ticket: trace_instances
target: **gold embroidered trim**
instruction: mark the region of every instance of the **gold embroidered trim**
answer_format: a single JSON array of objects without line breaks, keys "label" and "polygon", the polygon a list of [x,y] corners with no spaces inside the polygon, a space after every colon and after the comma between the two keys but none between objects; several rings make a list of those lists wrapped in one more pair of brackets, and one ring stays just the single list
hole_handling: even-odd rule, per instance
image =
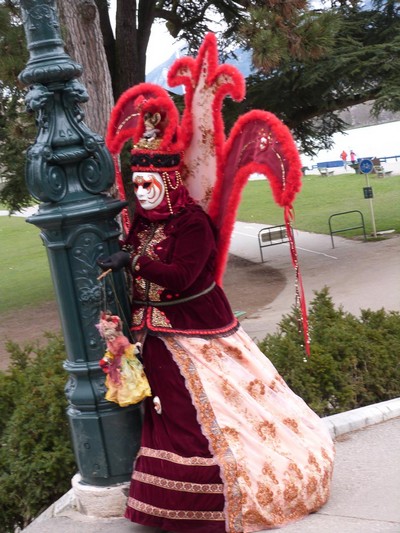
[{"label": "gold embroidered trim", "polygon": [[156,283],[150,282],[148,292],[146,296],[146,301],[147,299],[154,302],[160,302],[162,292],[166,289]]},{"label": "gold embroidered trim", "polygon": [[193,466],[216,466],[217,464],[215,458],[206,458],[194,456],[195,457],[185,457],[163,450],[157,450],[146,447],[141,447],[136,457],[144,456],[169,461],[178,464]]},{"label": "gold embroidered trim", "polygon": [[140,309],[135,310],[132,315],[132,324],[133,326],[137,326],[141,324],[143,320],[144,316],[144,308],[140,308]]},{"label": "gold embroidered trim", "polygon": [[145,255],[153,259],[159,259],[155,251],[155,247],[166,238],[164,231],[165,224],[161,223],[156,226],[153,225],[146,227],[140,232],[139,231],[137,235],[139,242],[136,252],[139,256]]},{"label": "gold embroidered trim", "polygon": [[151,308],[151,324],[156,327],[172,328],[171,322],[169,321],[164,312],[154,307],[155,308]]},{"label": "gold embroidered trim", "polygon": [[143,302],[146,298],[147,292],[147,284],[145,279],[141,277],[136,277],[134,281],[135,286],[134,289],[136,294],[139,299],[143,299]]},{"label": "gold embroidered trim", "polygon": [[128,506],[138,511],[149,515],[172,519],[185,520],[196,520],[219,521],[224,521],[224,515],[222,512],[202,511],[169,510],[153,506],[139,501],[129,496],[128,502]]},{"label": "gold embroidered trim", "polygon": [[145,483],[170,490],[202,494],[218,494],[223,493],[223,484],[206,484],[194,483],[172,480],[144,473],[139,471],[135,471],[132,476],[132,479]]},{"label": "gold embroidered trim", "polygon": [[226,488],[225,499],[225,508],[227,515],[227,529],[233,533],[238,533],[243,531],[242,522],[242,496],[238,480],[238,466],[235,458],[231,450],[227,439],[224,433],[215,421],[215,414],[207,396],[204,391],[203,385],[195,367],[191,359],[185,351],[174,338],[168,338],[166,337],[162,339],[171,353],[181,372],[185,379],[185,382],[197,411],[200,423],[203,431],[209,441],[212,450],[220,465]]}]

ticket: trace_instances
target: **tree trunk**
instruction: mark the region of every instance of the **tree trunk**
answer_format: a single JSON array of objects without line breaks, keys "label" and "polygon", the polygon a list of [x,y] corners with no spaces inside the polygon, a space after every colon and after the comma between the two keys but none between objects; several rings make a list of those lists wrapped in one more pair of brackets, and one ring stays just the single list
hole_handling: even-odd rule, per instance
[{"label": "tree trunk", "polygon": [[114,77],[115,63],[115,38],[112,27],[109,14],[108,0],[95,0],[98,10],[99,14],[100,24],[101,31],[103,38],[104,47],[107,59],[108,65],[109,70],[113,87],[113,94],[115,94],[115,88],[114,83],[115,75]]},{"label": "tree trunk", "polygon": [[67,51],[72,58],[83,66],[84,70],[81,80],[89,94],[89,102],[84,106],[85,118],[85,123],[94,131],[104,136],[105,134],[111,110],[114,104],[112,87],[110,74],[103,42],[98,11],[94,0],[57,0],[62,26],[62,32]]},{"label": "tree trunk", "polygon": [[126,2],[126,0],[117,0],[116,23],[116,42],[115,81],[115,100],[127,89],[141,81],[136,74],[138,62],[137,46],[136,45],[138,29],[137,26],[137,1]]},{"label": "tree trunk", "polygon": [[154,21],[155,9],[156,0],[132,0],[130,3],[125,0],[117,0],[116,29],[114,85],[115,89],[114,95],[116,99],[126,90],[134,85],[145,81],[146,57],[146,52],[150,36],[151,27]]}]

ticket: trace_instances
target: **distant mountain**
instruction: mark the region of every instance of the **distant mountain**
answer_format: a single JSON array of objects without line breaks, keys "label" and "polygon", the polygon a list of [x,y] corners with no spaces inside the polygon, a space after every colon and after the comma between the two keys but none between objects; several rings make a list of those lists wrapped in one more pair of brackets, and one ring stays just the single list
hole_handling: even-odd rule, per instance
[{"label": "distant mountain", "polygon": [[[183,87],[181,86],[173,88],[170,88],[167,83],[167,74],[170,67],[175,60],[186,55],[184,48],[176,51],[166,60],[146,75],[146,81],[152,83],[159,85],[176,94],[183,94]],[[238,49],[234,54],[238,57],[235,59],[230,59],[226,61],[226,63],[234,66],[246,77],[251,73],[251,52],[245,51]]]},{"label": "distant mountain", "polygon": [[[400,120],[400,113],[395,113],[387,111],[382,112],[377,118],[371,114],[372,102],[367,103],[354,106],[340,112],[340,117],[348,124],[350,129],[386,123]],[[176,94],[183,95],[183,86],[179,86],[174,88],[170,88],[167,83],[167,74],[170,67],[175,60],[186,55],[184,48],[177,50],[165,61],[146,75],[146,81],[159,85]],[[235,50],[236,59],[230,59],[225,62],[234,66],[246,77],[250,75],[252,71],[251,51]]]},{"label": "distant mountain", "polygon": [[176,50],[169,58],[154,69],[146,75],[146,82],[153,83],[158,85],[176,94],[183,94],[183,87],[179,86],[174,88],[170,88],[167,83],[167,74],[170,67],[176,59],[185,55],[182,50]]},{"label": "distant mountain", "polygon": [[392,122],[400,120],[400,112],[395,113],[388,111],[383,111],[376,117],[371,114],[371,110],[373,102],[372,101],[353,106],[344,111],[340,112],[340,117],[349,125],[349,129],[357,128],[366,126],[370,126]]}]

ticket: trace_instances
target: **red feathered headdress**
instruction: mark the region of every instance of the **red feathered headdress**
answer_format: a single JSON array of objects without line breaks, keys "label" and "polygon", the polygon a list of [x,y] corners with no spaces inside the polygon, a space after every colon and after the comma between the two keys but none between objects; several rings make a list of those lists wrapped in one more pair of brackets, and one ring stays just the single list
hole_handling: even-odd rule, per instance
[{"label": "red feathered headdress", "polygon": [[293,262],[296,270],[296,285],[302,313],[307,352],[308,350],[308,334],[304,297],[291,224],[294,198],[301,186],[301,163],[295,144],[287,127],[274,115],[264,111],[254,110],[241,116],[226,140],[221,110],[224,97],[228,95],[239,102],[245,95],[244,78],[235,67],[228,65],[219,65],[216,37],[210,33],[206,37],[196,58],[183,57],[174,62],[168,73],[169,86],[185,85],[185,107],[180,123],[175,106],[164,89],[152,84],[140,84],[122,95],[112,114],[107,136],[107,145],[114,156],[119,153],[124,142],[131,137],[136,144],[143,134],[143,116],[148,111],[156,112],[164,108],[162,144],[157,149],[163,153],[175,153],[182,152],[185,184],[192,198],[200,204],[210,216],[219,231],[219,248],[217,261],[216,280],[221,285],[226,263],[231,236],[242,191],[250,175],[256,173],[264,175],[269,181],[275,202],[283,208]]}]

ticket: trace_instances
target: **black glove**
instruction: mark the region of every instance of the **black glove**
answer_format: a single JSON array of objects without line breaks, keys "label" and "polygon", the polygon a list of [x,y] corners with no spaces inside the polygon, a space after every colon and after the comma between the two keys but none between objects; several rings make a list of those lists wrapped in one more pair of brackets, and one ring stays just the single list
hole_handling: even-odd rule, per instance
[{"label": "black glove", "polygon": [[130,253],[123,251],[119,251],[104,259],[101,258],[97,260],[97,264],[99,265],[101,269],[105,271],[110,269],[113,271],[118,271],[125,267],[129,265],[130,259]]}]

